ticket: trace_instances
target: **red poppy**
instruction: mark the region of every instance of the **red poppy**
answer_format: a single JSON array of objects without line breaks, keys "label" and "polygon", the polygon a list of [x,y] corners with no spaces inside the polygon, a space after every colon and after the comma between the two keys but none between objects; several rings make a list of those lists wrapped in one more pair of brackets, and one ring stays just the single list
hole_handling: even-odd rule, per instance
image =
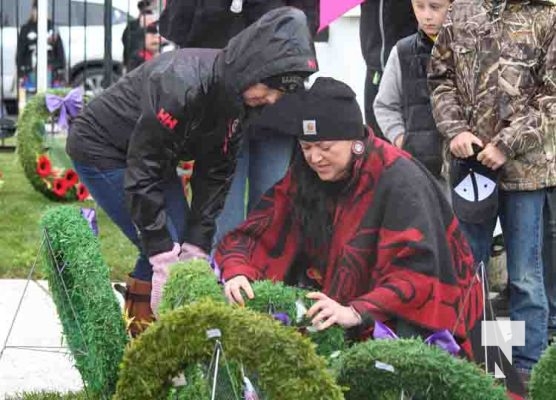
[{"label": "red poppy", "polygon": [[89,193],[87,188],[81,182],[77,187],[77,197],[79,201],[84,201],[89,197]]},{"label": "red poppy", "polygon": [[183,162],[181,167],[184,171],[185,170],[189,171],[193,169],[194,163],[193,161],[186,161],[188,162]]},{"label": "red poppy", "polygon": [[52,167],[51,163],[49,159],[46,155],[41,155],[37,160],[37,165],[36,170],[38,174],[41,178],[45,178],[49,176],[50,175],[52,171]]},{"label": "red poppy", "polygon": [[52,191],[58,196],[60,197],[64,197],[65,196],[68,189],[67,182],[65,179],[61,178],[56,178],[53,183],[53,187]]},{"label": "red poppy", "polygon": [[65,173],[64,178],[68,187],[72,187],[73,186],[77,183],[79,179],[77,173],[72,169],[68,169]]}]

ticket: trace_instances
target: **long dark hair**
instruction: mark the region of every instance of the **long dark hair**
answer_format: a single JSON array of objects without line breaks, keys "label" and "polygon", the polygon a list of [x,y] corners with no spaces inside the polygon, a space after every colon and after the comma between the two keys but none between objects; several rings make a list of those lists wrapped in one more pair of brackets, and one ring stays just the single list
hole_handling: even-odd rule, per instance
[{"label": "long dark hair", "polygon": [[348,169],[350,173],[346,179],[334,182],[322,181],[314,170],[307,163],[299,147],[297,146],[292,167],[292,172],[296,182],[295,192],[293,194],[294,217],[300,225],[303,239],[316,250],[328,247],[333,232],[334,214],[338,198],[351,190],[358,180],[360,172],[357,166],[358,160],[363,161],[369,156],[370,148],[368,144],[368,132],[361,140],[365,147],[361,154],[354,154]]},{"label": "long dark hair", "polygon": [[347,181],[331,182],[322,181],[314,170],[309,167],[301,152],[297,152],[292,168],[292,172],[297,182],[293,196],[294,212],[294,216],[299,223],[302,231],[303,238],[312,248],[319,249],[328,246],[331,238],[333,223],[335,205],[337,200],[347,183]]}]

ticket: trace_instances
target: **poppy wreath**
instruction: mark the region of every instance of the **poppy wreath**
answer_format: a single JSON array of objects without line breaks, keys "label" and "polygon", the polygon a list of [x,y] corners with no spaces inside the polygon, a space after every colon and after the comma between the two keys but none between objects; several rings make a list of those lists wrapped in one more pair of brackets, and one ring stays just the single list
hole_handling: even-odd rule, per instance
[{"label": "poppy wreath", "polygon": [[553,344],[546,349],[538,363],[534,366],[532,373],[531,380],[529,384],[529,389],[530,395],[533,400],[541,400],[554,398],[554,394],[556,393],[556,344]]},{"label": "poppy wreath", "polygon": [[294,400],[343,400],[342,389],[337,385],[327,368],[325,360],[317,355],[310,340],[297,332],[262,314],[245,308],[235,307],[206,298],[161,315],[158,321],[127,347],[124,355],[114,400],[166,399],[171,389],[171,379],[182,371],[185,366],[210,361],[215,342],[207,338],[207,331],[218,328],[221,333],[220,341],[228,361],[240,360],[247,370],[258,372],[258,382],[270,399]]},{"label": "poppy wreath", "polygon": [[[308,336],[316,346],[317,354],[326,357],[332,356],[345,349],[344,331],[341,327],[335,326],[320,332],[312,332],[306,328],[310,321],[301,318],[300,314],[312,305],[313,301],[305,298],[307,291],[285,285],[281,282],[257,281],[252,286],[256,296],[253,300],[246,300],[246,308],[269,315],[280,321],[285,325],[291,326]],[[159,309],[161,314],[174,309],[180,306],[190,304],[201,299],[208,297],[217,302],[226,302],[222,288],[219,284],[215,274],[207,261],[203,260],[193,260],[186,263],[179,263],[172,266],[169,279],[164,288],[164,292]],[[305,304],[299,305],[300,301]]]},{"label": "poppy wreath", "polygon": [[[83,201],[89,197],[89,193],[86,187],[80,182],[77,174],[73,169],[60,167],[49,156],[47,147],[45,143],[44,126],[55,118],[59,117],[60,110],[51,113],[48,109],[46,103],[46,95],[41,92],[28,101],[17,122],[17,149],[22,167],[27,178],[33,187],[50,199],[56,201]],[[67,89],[49,90],[47,93],[58,96],[63,96],[71,92]]]},{"label": "poppy wreath", "polygon": [[118,376],[118,368],[128,339],[121,310],[110,283],[109,270],[101,256],[100,243],[77,207],[69,206],[62,206],[49,209],[41,220],[41,227],[45,233],[44,272],[49,284],[49,288],[59,316],[67,343],[73,355],[76,366],[86,384],[89,394],[96,398],[110,398],[114,392]]},{"label": "poppy wreath", "polygon": [[444,400],[507,400],[507,395],[502,385],[497,385],[492,377],[486,374],[476,365],[463,359],[457,358],[435,346],[429,346],[419,339],[401,339],[397,340],[371,340],[354,345],[340,356],[333,365],[339,385],[349,388],[345,394],[345,400],[365,400],[369,399],[386,400],[399,399],[403,392],[409,398]]}]

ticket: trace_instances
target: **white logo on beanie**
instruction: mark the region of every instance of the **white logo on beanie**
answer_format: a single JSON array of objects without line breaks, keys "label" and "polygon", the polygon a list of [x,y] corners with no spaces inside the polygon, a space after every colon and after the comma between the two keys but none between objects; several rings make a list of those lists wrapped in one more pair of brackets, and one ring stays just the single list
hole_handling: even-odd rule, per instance
[{"label": "white logo on beanie", "polygon": [[[475,172],[470,172],[453,190],[462,198],[470,202],[478,201],[482,201],[489,197],[493,193],[496,188],[496,182],[487,177]],[[472,173],[474,175],[477,187],[477,192],[476,194],[473,185]]]},{"label": "white logo on beanie", "polygon": [[480,174],[475,173],[475,177],[478,191],[478,201],[484,200],[492,194],[496,188],[496,182],[495,182],[489,178],[484,176]]},{"label": "white logo on beanie", "polygon": [[316,120],[303,120],[303,131],[304,135],[317,135],[316,122]]}]

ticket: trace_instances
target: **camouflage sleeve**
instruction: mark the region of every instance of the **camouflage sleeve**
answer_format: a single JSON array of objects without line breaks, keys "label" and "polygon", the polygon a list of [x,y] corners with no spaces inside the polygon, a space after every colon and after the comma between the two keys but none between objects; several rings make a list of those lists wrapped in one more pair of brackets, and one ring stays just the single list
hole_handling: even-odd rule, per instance
[{"label": "camouflage sleeve", "polygon": [[446,21],[439,34],[432,52],[428,70],[428,79],[431,96],[431,100],[433,115],[439,131],[445,138],[449,140],[461,133],[465,131],[470,131],[470,128],[459,100],[457,91],[454,60],[452,50],[450,45],[453,39],[452,30],[452,26],[449,13]]},{"label": "camouflage sleeve", "polygon": [[539,87],[535,96],[524,103],[516,113],[510,118],[510,125],[502,130],[491,141],[510,158],[526,153],[546,142],[544,135],[553,134],[553,128],[556,118],[556,36],[554,28],[547,43],[547,50],[541,62],[542,65],[539,72]]}]

